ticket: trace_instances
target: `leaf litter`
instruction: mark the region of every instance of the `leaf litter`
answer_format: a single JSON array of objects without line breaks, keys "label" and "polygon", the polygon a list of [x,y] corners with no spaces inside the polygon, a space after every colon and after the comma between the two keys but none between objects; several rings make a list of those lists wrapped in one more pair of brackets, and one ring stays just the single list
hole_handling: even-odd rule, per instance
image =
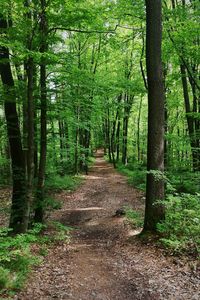
[{"label": "leaf litter", "polygon": [[96,156],[96,163],[91,169],[83,185],[74,192],[68,193],[64,191],[56,195],[57,199],[62,202],[62,208],[50,214],[49,220],[58,221],[65,225],[74,227],[71,238],[69,243],[61,241],[51,246],[42,264],[34,268],[23,291],[15,296],[15,300],[57,299],[82,300],[155,300],[161,299],[179,300],[200,300],[200,269],[199,262],[185,260],[181,258],[166,255],[165,251],[152,242],[145,243],[135,235],[140,229],[133,230],[124,216],[114,217],[117,209],[127,206],[139,212],[144,212],[144,201],[142,193],[127,184],[126,178],[113,169],[111,165],[104,161],[102,153],[98,152]]}]

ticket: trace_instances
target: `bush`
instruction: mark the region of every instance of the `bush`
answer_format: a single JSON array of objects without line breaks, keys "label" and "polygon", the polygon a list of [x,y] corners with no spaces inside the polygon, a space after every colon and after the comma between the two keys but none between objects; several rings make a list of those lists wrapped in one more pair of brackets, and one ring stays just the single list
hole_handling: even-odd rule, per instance
[{"label": "bush", "polygon": [[8,288],[10,283],[9,284],[10,280],[10,274],[9,270],[6,269],[0,266],[0,290],[7,288]]},{"label": "bush", "polygon": [[171,183],[177,191],[179,193],[186,193],[195,194],[200,192],[200,181],[199,183],[200,174],[199,172],[193,173],[185,171],[181,171],[183,172],[175,172],[171,174],[171,172],[169,175]]},{"label": "bush", "polygon": [[200,201],[199,194],[193,195],[189,194],[169,195],[167,201],[163,201],[166,208],[166,215],[165,220],[157,225],[158,231],[164,236],[160,239],[163,244],[171,249],[176,252],[185,252],[199,255],[200,251]]},{"label": "bush", "polygon": [[[48,252],[47,247],[48,244],[53,242],[54,243],[60,241],[69,242],[69,231],[73,228],[64,226],[58,222],[54,222],[52,225],[53,231],[48,231],[48,235],[42,234],[41,235],[41,231],[47,227],[43,225],[38,223],[34,227],[25,234],[19,234],[15,236],[10,236],[8,235],[11,230],[7,228],[0,228],[0,295],[8,295],[22,288],[27,276],[30,271],[32,266],[40,263],[42,259]],[[38,247],[38,254],[31,252],[31,245],[36,243]]]},{"label": "bush", "polygon": [[122,165],[124,164],[119,164],[118,163],[117,168],[119,171],[120,172],[128,177],[128,183],[139,189],[144,191],[145,190],[146,182],[146,168],[142,166],[140,165],[142,164],[136,164],[134,165],[130,163],[126,166]]},{"label": "bush", "polygon": [[141,212],[133,210],[134,209],[129,208],[125,208],[126,217],[133,227],[137,228],[138,227],[143,227],[144,220],[142,219],[144,219],[141,213]]},{"label": "bush", "polygon": [[38,240],[38,235],[42,228],[42,225],[36,223],[35,227],[26,234],[19,234],[14,237],[12,236],[8,236],[8,234],[11,230],[7,228],[1,228],[0,231],[0,290],[8,289],[11,290],[15,290],[21,288],[28,273],[30,269],[30,266],[39,263],[39,258],[31,254],[30,245]]},{"label": "bush", "polygon": [[56,176],[49,175],[51,176],[47,176],[46,182],[46,186],[47,190],[61,191],[64,190],[75,190],[81,183],[83,179],[79,176],[72,176],[68,175],[64,176],[54,175]]},{"label": "bush", "polygon": [[10,166],[10,162],[9,159],[6,158],[0,155],[0,186],[9,186],[11,182]]}]

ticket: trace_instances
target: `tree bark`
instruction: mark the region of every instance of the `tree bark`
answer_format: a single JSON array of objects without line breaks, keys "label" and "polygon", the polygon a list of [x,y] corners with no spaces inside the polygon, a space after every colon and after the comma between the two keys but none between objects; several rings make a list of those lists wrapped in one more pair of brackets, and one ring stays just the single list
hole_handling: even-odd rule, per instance
[{"label": "tree bark", "polygon": [[195,148],[196,147],[195,138],[195,127],[194,129],[195,123],[194,125],[193,119],[190,114],[191,113],[190,102],[189,94],[188,89],[187,78],[186,71],[184,65],[181,64],[180,66],[182,82],[184,99],[185,105],[186,116],[190,141],[192,155],[193,169],[194,170],[198,170],[198,165],[197,152]]},{"label": "tree bark", "polygon": [[123,130],[122,147],[122,163],[125,165],[127,165],[128,160],[127,156],[128,136],[128,126],[131,109],[134,97],[133,95],[129,95],[126,93],[124,97],[124,108],[123,125]]},{"label": "tree bark", "polygon": [[[45,58],[41,57],[40,72],[40,87],[41,95],[40,93],[41,107],[41,118],[40,141],[40,152],[39,169],[38,173],[37,196],[37,200],[35,212],[35,222],[43,222],[44,218],[44,208],[45,192],[44,188],[45,180],[46,160],[47,144],[47,100],[46,71],[46,63]],[[40,25],[41,39],[41,43],[40,50],[41,54],[45,53],[48,49],[47,38],[48,26],[47,28],[46,7],[46,0],[40,0],[41,8],[41,20]]]},{"label": "tree bark", "polygon": [[141,160],[140,145],[140,122],[141,118],[142,104],[143,99],[142,95],[140,101],[139,105],[139,109],[137,121],[137,151],[138,156],[137,158],[139,163]]},{"label": "tree bark", "polygon": [[[164,218],[164,207],[160,204],[156,204],[157,200],[164,200],[164,181],[162,177],[164,170],[164,94],[164,90],[162,69],[161,52],[162,31],[162,27],[161,14],[162,16],[161,0],[146,0],[146,60],[147,70],[148,92],[148,136],[147,159],[147,170],[146,203],[145,212],[144,231],[156,231],[156,224]],[[153,172],[157,172],[159,178],[157,178]]]},{"label": "tree bark", "polygon": [[[12,195],[12,201],[10,219],[9,227],[13,229],[13,234],[21,233],[25,232],[27,228],[25,220],[27,199],[26,194],[26,186],[25,165],[24,154],[22,148],[21,136],[17,111],[16,106],[16,99],[14,83],[10,64],[9,59],[9,51],[7,47],[0,46],[0,73],[2,81],[4,88],[4,103],[8,138],[10,147],[10,151],[12,172],[12,182],[13,186]],[[8,28],[6,20],[0,14],[0,27],[4,32]]]}]

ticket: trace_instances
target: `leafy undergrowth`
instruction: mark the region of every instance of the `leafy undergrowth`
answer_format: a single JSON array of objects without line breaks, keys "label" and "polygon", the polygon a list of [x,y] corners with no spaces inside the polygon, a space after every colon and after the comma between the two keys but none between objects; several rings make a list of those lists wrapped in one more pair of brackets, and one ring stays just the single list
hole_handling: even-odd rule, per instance
[{"label": "leafy undergrowth", "polygon": [[[193,195],[189,194],[179,194],[175,195],[169,195],[166,201],[162,201],[162,202],[166,209],[166,214],[165,219],[162,223],[157,224],[158,234],[153,234],[154,242],[159,241],[160,244],[165,247],[165,248],[169,254],[178,255],[185,255],[192,256],[196,258],[200,259],[200,194]],[[139,212],[126,207],[125,211],[126,215],[128,221],[134,229],[143,227],[143,215]],[[147,241],[147,240],[151,239],[151,233],[148,238],[148,233],[140,237]]]},{"label": "leafy undergrowth", "polygon": [[[70,233],[69,233],[72,228],[64,226],[58,222],[54,222],[50,224],[49,223],[48,227],[38,223],[34,225],[33,229],[29,230],[26,234],[19,234],[13,237],[14,236],[9,235],[11,230],[7,228],[0,227],[0,295],[1,299],[12,297],[16,292],[22,288],[30,271],[31,271],[32,267],[41,263],[48,252],[48,246],[53,243],[57,243],[58,241],[67,242],[69,241]],[[35,248],[38,251],[34,251]]]},{"label": "leafy undergrowth", "polygon": [[[170,171],[166,172],[165,176],[167,184],[167,192],[171,192],[171,187],[173,187],[173,190],[177,192],[178,193],[184,193],[193,194],[200,193],[200,180],[199,182],[200,173],[198,172],[190,172],[183,170],[177,170],[175,173],[173,169],[173,171]],[[133,162],[129,162],[126,166],[121,163],[117,163],[117,170],[121,173],[128,177],[128,183],[139,189],[143,191],[145,191],[146,181],[146,175],[147,173],[145,164],[140,164]]]},{"label": "leafy undergrowth", "polygon": [[47,177],[45,185],[47,190],[52,191],[57,191],[68,190],[72,191],[76,189],[81,183],[83,179],[81,176],[75,176],[67,175],[63,176],[55,175],[49,175]]},{"label": "leafy undergrowth", "polygon": [[[158,234],[157,238],[169,253],[177,255],[184,254],[200,258],[200,204],[199,181],[195,173],[193,176],[194,184],[192,184],[192,180],[188,173],[184,173],[183,175],[175,180],[175,177],[171,176],[169,181],[167,178],[167,191],[174,193],[166,195],[166,200],[162,202],[166,209],[166,216],[164,221],[157,225],[158,230]],[[136,166],[118,164],[117,168],[120,172],[128,177],[128,182],[138,188],[144,190],[145,188],[145,178],[146,170],[141,166],[134,165]],[[138,227],[142,228],[143,224],[143,217],[140,212],[129,209],[125,209],[127,218],[134,228]],[[190,193],[179,193],[183,190],[190,191]]]},{"label": "leafy undergrowth", "polygon": [[183,170],[183,171],[180,170],[175,172],[170,172],[168,176],[170,178],[170,182],[173,187],[175,188],[178,193],[184,193],[193,194],[200,193],[200,179],[199,181],[200,176],[200,172],[188,172]]},{"label": "leafy undergrowth", "polygon": [[143,226],[144,218],[143,214],[139,211],[136,211],[130,208],[125,208],[125,214],[128,221],[134,229],[135,228],[142,228]]},{"label": "leafy undergrowth", "polygon": [[146,169],[144,166],[137,164],[127,164],[126,166],[122,164],[118,163],[117,166],[117,170],[124,175],[128,177],[128,183],[139,189],[143,191],[145,190],[146,180]]},{"label": "leafy undergrowth", "polygon": [[184,253],[200,257],[200,194],[193,195],[189,194],[179,194],[175,195],[169,195],[166,201],[163,202],[166,208],[166,215],[165,220],[161,223],[157,225],[158,231],[162,234],[162,238],[160,239],[161,243],[173,252],[173,253],[178,254]]}]

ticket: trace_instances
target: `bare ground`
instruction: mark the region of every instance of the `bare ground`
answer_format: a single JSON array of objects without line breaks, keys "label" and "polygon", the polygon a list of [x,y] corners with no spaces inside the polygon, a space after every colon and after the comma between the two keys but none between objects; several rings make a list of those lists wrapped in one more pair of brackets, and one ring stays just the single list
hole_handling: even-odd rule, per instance
[{"label": "bare ground", "polygon": [[149,243],[145,244],[141,242],[127,223],[124,217],[113,217],[115,211],[123,206],[128,206],[140,211],[144,209],[141,193],[128,185],[125,177],[117,173],[112,166],[105,162],[100,151],[98,152],[95,165],[90,171],[84,183],[76,192],[70,193],[63,192],[58,197],[63,203],[62,209],[53,213],[50,218],[66,225],[71,225],[75,227],[69,245],[63,242],[53,246],[42,264],[34,269],[24,290],[14,298],[20,300],[58,299],[81,300],[122,300],[179,299],[196,300],[200,299],[200,277],[198,266],[189,263],[185,263],[181,259],[164,256],[164,251]]}]

